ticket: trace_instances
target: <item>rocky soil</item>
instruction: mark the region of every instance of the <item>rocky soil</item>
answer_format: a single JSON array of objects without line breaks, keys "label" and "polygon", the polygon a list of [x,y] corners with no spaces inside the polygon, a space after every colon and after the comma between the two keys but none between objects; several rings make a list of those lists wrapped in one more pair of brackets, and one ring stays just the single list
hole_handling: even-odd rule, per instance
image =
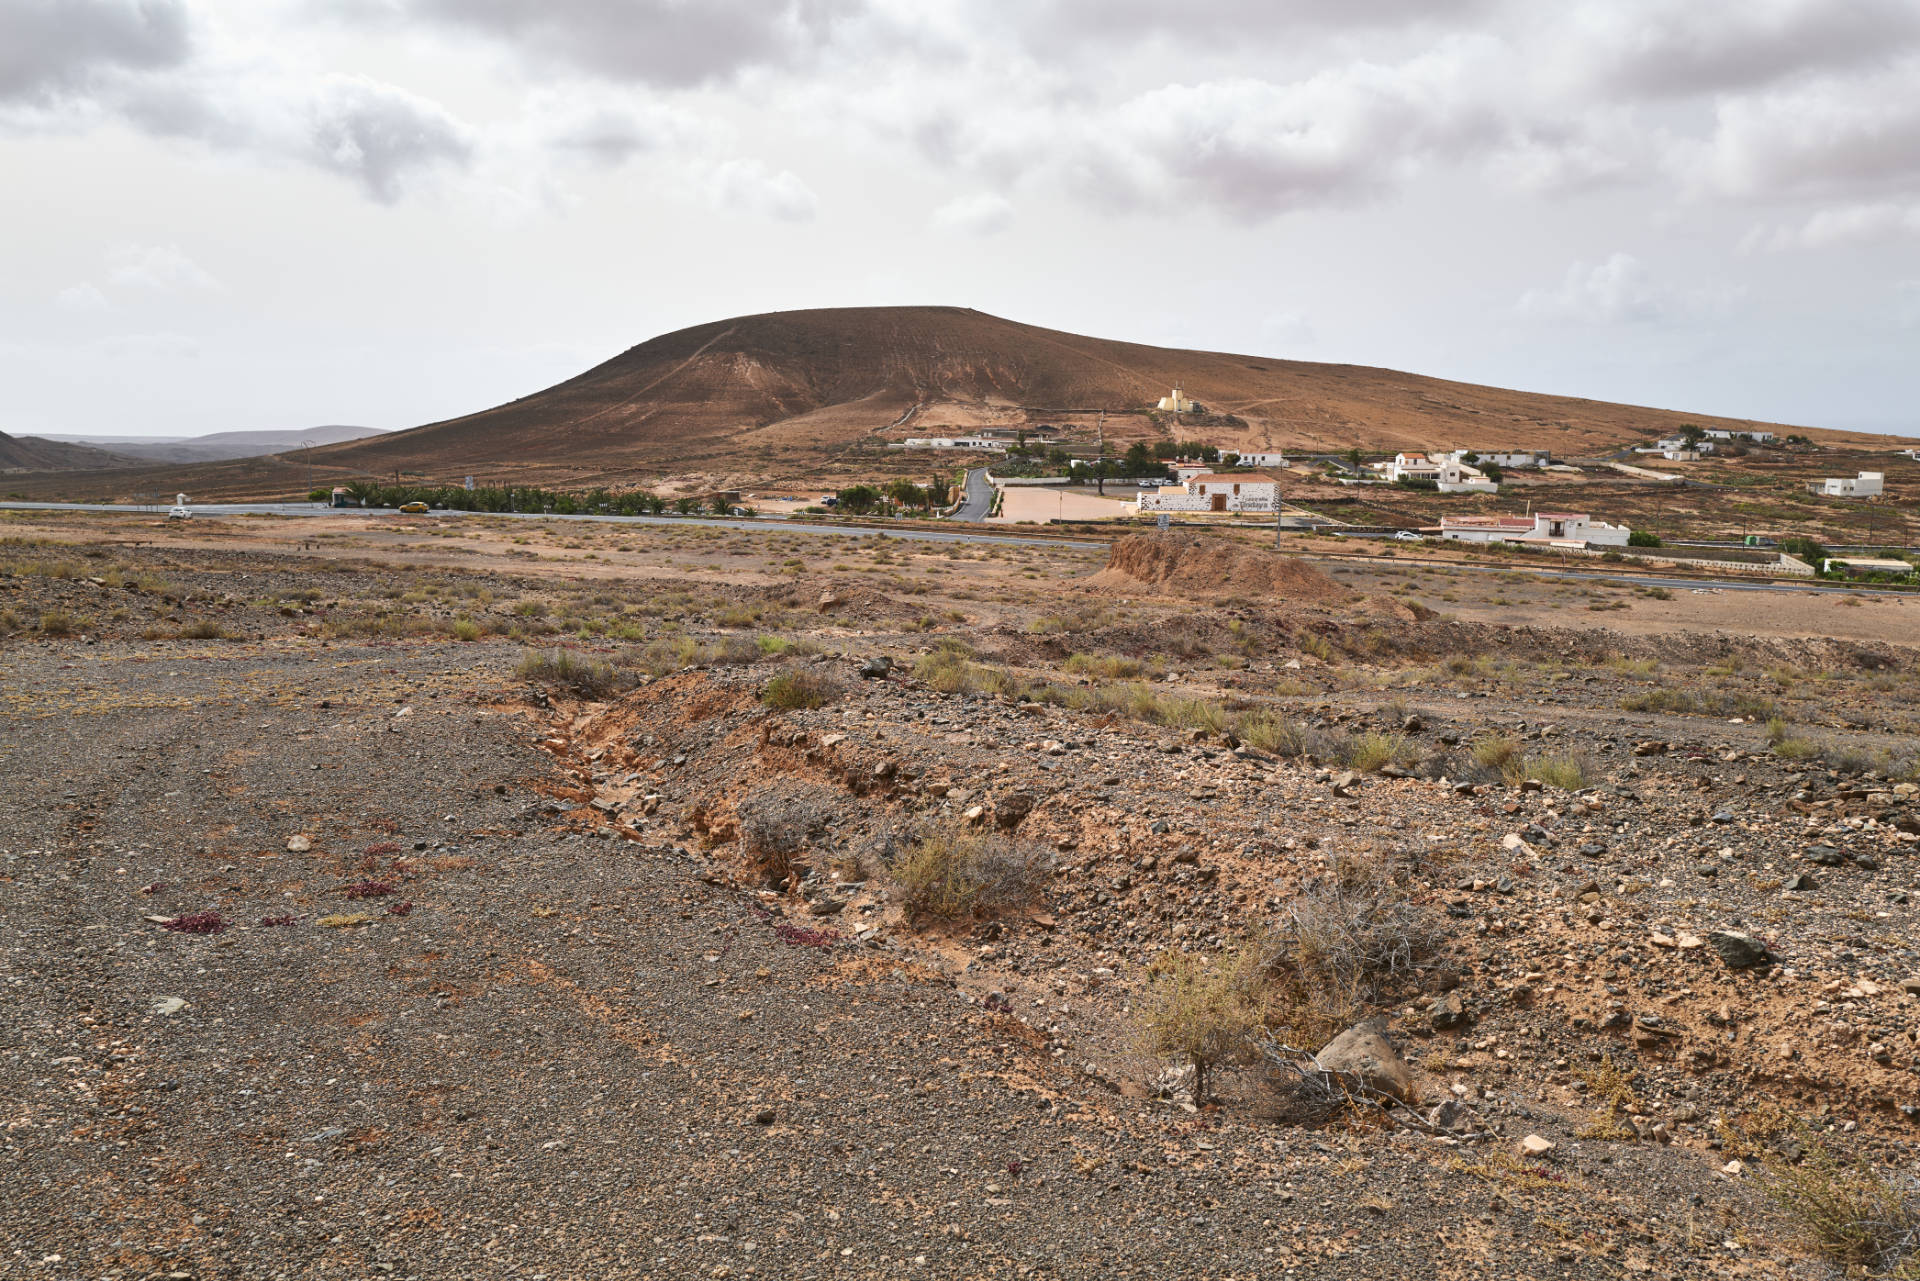
[{"label": "rocky soil", "polygon": [[[1761,718],[1625,710],[1623,700],[1663,685],[1707,690],[1748,677],[1632,668],[1632,644],[1599,631],[1509,634],[1348,604],[1145,612],[1041,585],[992,612],[969,599],[965,564],[925,600],[835,580],[798,589],[685,586],[698,600],[629,615],[637,636],[570,639],[584,661],[611,660],[626,690],[601,699],[518,674],[519,644],[325,626],[385,608],[455,621],[462,574],[500,587],[481,615],[516,619],[505,568],[479,564],[432,582],[404,568],[239,553],[154,566],[115,548],[124,576],[163,576],[166,592],[21,570],[0,577],[0,603],[24,620],[114,591],[141,603],[90,632],[0,640],[0,903],[8,1016],[0,1025],[0,1275],[59,1277],[490,1276],[1819,1276],[1827,1269],[1764,1194],[1768,1172],[1823,1146],[1902,1179],[1916,1171],[1920,940],[1913,920],[1920,796],[1895,763],[1906,709],[1911,654],[1839,639],[1796,657],[1833,664],[1833,679],[1797,687],[1795,717],[1889,752],[1872,763],[1782,754]],[[1416,1104],[1291,1115],[1287,1080],[1227,1067],[1208,1096],[1137,1036],[1154,964],[1171,951],[1221,957],[1355,861],[1390,867],[1442,939],[1368,1008]],[[994,832],[1045,855],[1041,892],[1022,909],[947,925],[909,918],[890,868],[929,824]],[[1236,736],[1027,690],[1097,691],[1108,679],[1066,658],[1158,654],[1151,690],[1289,718],[1302,744],[1281,751]],[[191,596],[225,601],[226,639],[141,638],[148,601]],[[758,600],[789,641],[727,655],[713,614]],[[942,691],[925,661],[945,642],[1020,680]],[[1524,760],[1579,766],[1568,787],[1485,764],[1495,738]],[[823,706],[770,708],[768,682],[779,673],[819,677]],[[1378,769],[1353,769],[1337,751],[1370,734],[1395,747]],[[622,660],[686,636],[709,638],[680,665]],[[975,616],[928,631],[942,596]],[[1796,655],[1737,648],[1749,673]],[[1864,729],[1820,707],[1869,710]]]}]

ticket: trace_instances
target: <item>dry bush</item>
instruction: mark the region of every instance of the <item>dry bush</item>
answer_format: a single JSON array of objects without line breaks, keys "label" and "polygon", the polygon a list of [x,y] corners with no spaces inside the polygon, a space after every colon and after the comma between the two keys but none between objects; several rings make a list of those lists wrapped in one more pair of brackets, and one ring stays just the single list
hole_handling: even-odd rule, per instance
[{"label": "dry bush", "polygon": [[1769,1197],[1795,1227],[1805,1243],[1820,1254],[1851,1269],[1865,1269],[1876,1275],[1901,1278],[1920,1278],[1920,1193],[1910,1180],[1891,1181],[1863,1159],[1845,1163],[1822,1144],[1813,1143],[1797,1165],[1771,1165],[1763,1183]]},{"label": "dry bush", "polygon": [[1149,971],[1149,982],[1136,1019],[1143,1050],[1151,1054],[1179,1057],[1194,1069],[1194,1103],[1203,1103],[1207,1097],[1207,1076],[1214,1067],[1255,1062],[1263,1026],[1259,960],[1244,950],[1226,954],[1215,964],[1193,954],[1170,951],[1161,954]]},{"label": "dry bush", "polygon": [[952,921],[988,916],[1024,906],[1036,897],[1050,868],[1050,857],[1042,847],[988,830],[957,824],[943,824],[925,830],[907,840],[886,871],[900,892],[910,917]]},{"label": "dry bush", "polygon": [[175,636],[180,639],[220,639],[228,637],[228,633],[217,620],[201,619],[181,625]]},{"label": "dry bush", "polygon": [[839,698],[843,692],[841,684],[826,672],[802,668],[779,673],[768,682],[762,694],[763,702],[769,707],[781,710],[818,709]]},{"label": "dry bush", "polygon": [[583,658],[563,648],[545,651],[528,650],[516,666],[516,676],[526,681],[565,688],[585,698],[603,699],[619,691],[627,682],[623,674],[611,664],[602,660]]},{"label": "dry bush", "polygon": [[837,811],[831,789],[812,785],[782,781],[743,800],[736,807],[737,828],[743,853],[764,882],[777,886],[793,873],[796,857],[811,843],[824,838]]},{"label": "dry bush", "polygon": [[1371,857],[1337,858],[1327,875],[1302,888],[1256,946],[1261,972],[1281,986],[1276,995],[1281,1010],[1303,1034],[1317,1036],[1343,1030],[1388,982],[1408,974],[1445,940],[1437,917],[1427,908],[1414,902],[1383,859]]}]

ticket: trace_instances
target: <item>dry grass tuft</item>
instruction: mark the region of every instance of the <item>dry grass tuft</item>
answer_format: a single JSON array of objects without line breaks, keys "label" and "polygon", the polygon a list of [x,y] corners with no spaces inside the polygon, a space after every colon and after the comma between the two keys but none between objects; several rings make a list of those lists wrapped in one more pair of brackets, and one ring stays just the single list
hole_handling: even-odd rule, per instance
[{"label": "dry grass tuft", "polygon": [[1016,909],[1034,901],[1050,868],[1050,858],[1042,847],[993,832],[957,824],[945,824],[922,831],[888,866],[887,873],[899,890],[910,917],[951,921],[983,917]]}]

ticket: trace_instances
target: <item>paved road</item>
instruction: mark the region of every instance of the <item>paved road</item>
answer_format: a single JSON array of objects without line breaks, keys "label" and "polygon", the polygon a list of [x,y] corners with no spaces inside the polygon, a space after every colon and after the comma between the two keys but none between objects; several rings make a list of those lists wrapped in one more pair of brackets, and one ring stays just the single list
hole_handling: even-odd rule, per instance
[{"label": "paved road", "polygon": [[966,476],[966,488],[964,501],[952,519],[973,522],[985,521],[991,509],[992,488],[986,479],[986,467],[968,469]]}]

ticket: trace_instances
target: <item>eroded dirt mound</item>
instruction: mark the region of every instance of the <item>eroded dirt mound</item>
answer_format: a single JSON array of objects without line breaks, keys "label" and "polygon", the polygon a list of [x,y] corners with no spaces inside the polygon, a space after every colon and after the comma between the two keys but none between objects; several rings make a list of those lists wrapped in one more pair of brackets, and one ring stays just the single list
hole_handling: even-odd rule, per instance
[{"label": "eroded dirt mound", "polygon": [[1094,587],[1171,595],[1238,596],[1251,598],[1278,597],[1297,602],[1326,603],[1349,600],[1353,593],[1306,564],[1278,553],[1190,535],[1157,534],[1129,536],[1113,544],[1108,566],[1090,580]]}]

